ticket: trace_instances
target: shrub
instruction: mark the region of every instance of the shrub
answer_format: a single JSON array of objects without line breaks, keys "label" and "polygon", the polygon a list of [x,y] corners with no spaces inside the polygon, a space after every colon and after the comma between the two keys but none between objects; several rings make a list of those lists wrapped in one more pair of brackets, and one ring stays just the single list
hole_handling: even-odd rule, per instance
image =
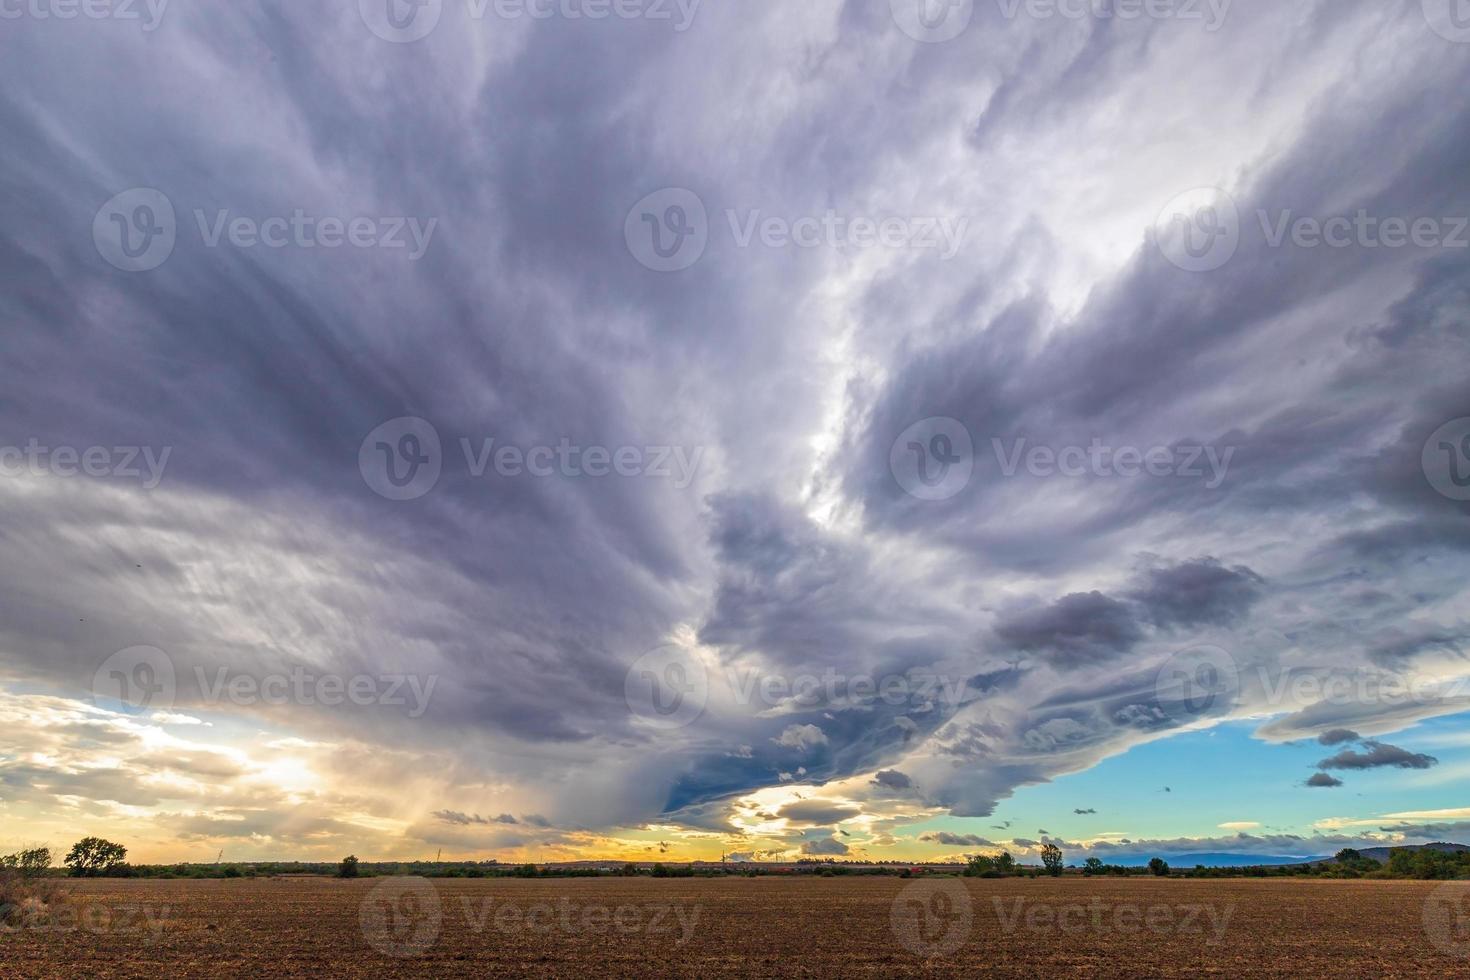
[{"label": "shrub", "polygon": [[55,879],[39,876],[26,876],[17,868],[6,867],[0,870],[0,927],[19,927],[42,924],[50,917],[52,909],[66,901],[67,894]]},{"label": "shrub", "polygon": [[343,878],[354,878],[358,877],[359,871],[359,859],[354,855],[349,855],[341,860],[338,869],[338,877]]}]

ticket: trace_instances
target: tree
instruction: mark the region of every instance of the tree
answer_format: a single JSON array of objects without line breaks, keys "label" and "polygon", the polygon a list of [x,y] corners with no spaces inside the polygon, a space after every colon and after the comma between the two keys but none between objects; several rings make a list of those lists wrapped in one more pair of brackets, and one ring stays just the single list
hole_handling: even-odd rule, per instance
[{"label": "tree", "polygon": [[1084,863],[1084,874],[1089,876],[1101,874],[1105,871],[1103,862],[1098,857],[1088,857]]},{"label": "tree", "polygon": [[1047,843],[1041,848],[1041,859],[1048,873],[1053,876],[1060,876],[1063,865],[1063,856],[1061,851],[1055,844]]},{"label": "tree", "polygon": [[338,877],[343,878],[354,878],[358,877],[359,871],[359,859],[354,855],[349,855],[340,861],[338,872]]},{"label": "tree", "polygon": [[18,871],[21,878],[34,878],[43,876],[50,869],[52,857],[49,848],[39,847],[19,851],[13,854],[0,856],[0,869]]},{"label": "tree", "polygon": [[1015,872],[1015,862],[1013,857],[1006,851],[1002,851],[994,860],[995,870],[1003,874],[1010,874]]},{"label": "tree", "polygon": [[1148,868],[1151,873],[1156,876],[1168,876],[1170,868],[1167,862],[1160,858],[1154,856],[1148,863]]},{"label": "tree", "polygon": [[123,863],[127,850],[125,846],[97,837],[87,837],[75,843],[63,862],[69,867],[71,876],[95,876],[104,875],[115,870]]},{"label": "tree", "polygon": [[964,873],[967,876],[981,876],[994,873],[995,863],[993,859],[984,855],[977,854],[970,857]]}]

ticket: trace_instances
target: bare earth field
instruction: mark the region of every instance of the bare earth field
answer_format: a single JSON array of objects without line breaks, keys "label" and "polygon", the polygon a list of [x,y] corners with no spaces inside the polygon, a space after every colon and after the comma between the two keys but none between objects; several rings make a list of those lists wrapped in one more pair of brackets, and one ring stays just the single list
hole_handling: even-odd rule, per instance
[{"label": "bare earth field", "polygon": [[1386,881],[1119,879],[924,879],[815,878],[459,880],[381,879],[98,880],[74,883],[68,912],[0,935],[0,977],[418,977],[532,975],[557,977],[933,975],[1138,977],[1261,976],[1369,977],[1470,975],[1470,932],[1466,928],[1470,883]]}]

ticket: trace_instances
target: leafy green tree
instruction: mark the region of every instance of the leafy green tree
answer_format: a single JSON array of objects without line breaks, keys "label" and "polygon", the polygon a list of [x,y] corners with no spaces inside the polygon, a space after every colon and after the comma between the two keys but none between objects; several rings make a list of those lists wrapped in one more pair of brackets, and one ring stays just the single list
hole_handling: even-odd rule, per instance
[{"label": "leafy green tree", "polygon": [[1414,873],[1414,852],[1401,848],[1391,849],[1390,855],[1389,870],[1395,874],[1409,876]]},{"label": "leafy green tree", "polygon": [[338,877],[343,878],[356,878],[359,874],[359,859],[354,855],[348,855],[340,862],[338,870]]},{"label": "leafy green tree", "polygon": [[967,876],[981,876],[994,873],[995,863],[993,859],[985,855],[977,854],[970,857],[964,873]]},{"label": "leafy green tree", "polygon": [[1007,851],[1002,851],[1000,855],[993,859],[995,870],[1003,874],[1012,874],[1016,869],[1014,858]]},{"label": "leafy green tree", "polygon": [[1041,848],[1041,859],[1048,873],[1053,876],[1060,876],[1063,865],[1063,856],[1061,851],[1055,844],[1047,843]]},{"label": "leafy green tree", "polygon": [[1089,876],[1101,874],[1106,870],[1103,863],[1098,857],[1088,857],[1084,863],[1084,874]]},{"label": "leafy green tree", "polygon": [[125,859],[127,850],[125,846],[97,837],[87,837],[74,844],[63,863],[69,867],[71,876],[96,876],[105,875],[118,869]]},{"label": "leafy green tree", "polygon": [[1156,876],[1168,876],[1170,868],[1167,862],[1160,858],[1154,856],[1148,863],[1148,868],[1151,873]]}]

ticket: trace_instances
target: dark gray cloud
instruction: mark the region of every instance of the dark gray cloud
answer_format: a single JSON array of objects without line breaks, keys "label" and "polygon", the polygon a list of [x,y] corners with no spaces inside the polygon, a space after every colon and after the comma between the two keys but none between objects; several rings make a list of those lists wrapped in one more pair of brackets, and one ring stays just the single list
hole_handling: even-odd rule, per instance
[{"label": "dark gray cloud", "polygon": [[1131,650],[1142,639],[1143,634],[1130,609],[1124,604],[1095,591],[1090,593],[1068,595],[1047,606],[1008,613],[995,628],[998,641],[1010,648],[1025,653],[1039,654],[1055,665],[1065,669],[1113,659]]},{"label": "dark gray cloud", "polygon": [[803,855],[814,856],[839,856],[848,854],[851,850],[849,846],[836,838],[823,838],[815,840],[808,840],[801,844],[800,851]]},{"label": "dark gray cloud", "polygon": [[1367,752],[1360,752],[1350,749],[1344,750],[1318,763],[1318,767],[1324,770],[1362,770],[1389,767],[1403,769],[1428,769],[1439,763],[1435,757],[1421,753],[1415,753],[1399,747],[1367,739],[1362,743]]},{"label": "dark gray cloud", "polygon": [[504,824],[513,825],[518,823],[515,817],[509,814],[501,814],[496,817],[486,817],[475,814],[467,814],[459,811],[442,810],[433,812],[432,817],[445,823],[464,826],[469,825],[483,825]]},{"label": "dark gray cloud", "polygon": [[777,810],[777,815],[797,824],[809,824],[822,825],[833,824],[859,815],[861,811],[854,806],[837,804],[822,800],[804,800],[788,804]]},{"label": "dark gray cloud", "polygon": [[1239,622],[1264,594],[1265,580],[1245,566],[1227,567],[1214,558],[1203,558],[1167,567],[1153,568],[1146,573],[1146,585],[1131,593],[1130,597],[1144,606],[1151,621],[1160,626],[1186,628],[1205,625],[1226,626]]},{"label": "dark gray cloud", "polygon": [[889,790],[898,791],[909,790],[913,785],[912,780],[905,774],[896,770],[881,770],[874,774],[872,781],[873,785]]},{"label": "dark gray cloud", "polygon": [[1343,785],[1343,781],[1336,778],[1326,773],[1319,772],[1314,774],[1306,781],[1305,785],[1309,787],[1320,788],[1326,788],[1339,787]]},{"label": "dark gray cloud", "polygon": [[921,834],[919,840],[936,843],[946,846],[958,846],[991,847],[998,846],[989,840],[974,834],[958,834],[943,831]]},{"label": "dark gray cloud", "polygon": [[1317,740],[1319,744],[1326,746],[1332,746],[1360,740],[1358,733],[1348,729],[1332,729],[1318,736]]}]

